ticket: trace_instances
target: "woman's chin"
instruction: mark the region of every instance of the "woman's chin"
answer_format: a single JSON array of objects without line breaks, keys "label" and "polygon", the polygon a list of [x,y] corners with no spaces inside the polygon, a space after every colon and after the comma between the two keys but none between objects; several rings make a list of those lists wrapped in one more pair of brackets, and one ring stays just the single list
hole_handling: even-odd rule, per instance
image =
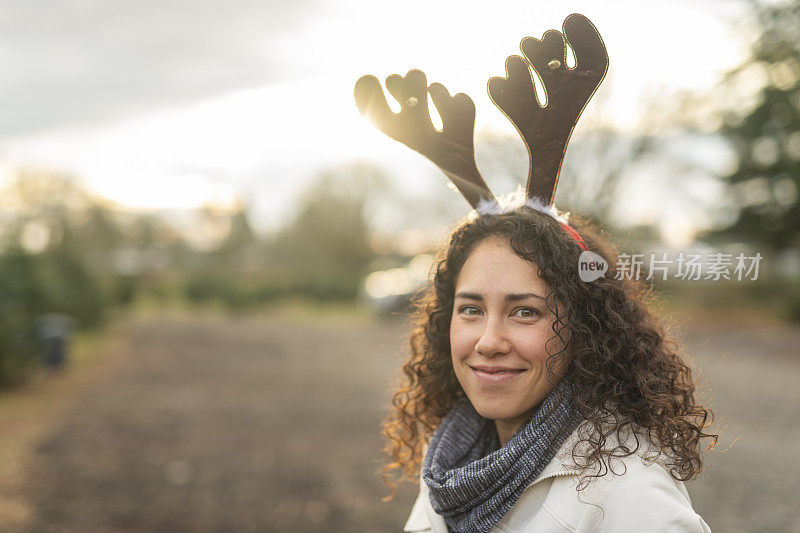
[{"label": "woman's chin", "polygon": [[479,399],[476,401],[471,399],[474,409],[483,417],[492,420],[508,420],[518,418],[524,411],[524,409],[517,409],[508,403],[499,399],[493,400],[487,400]]}]

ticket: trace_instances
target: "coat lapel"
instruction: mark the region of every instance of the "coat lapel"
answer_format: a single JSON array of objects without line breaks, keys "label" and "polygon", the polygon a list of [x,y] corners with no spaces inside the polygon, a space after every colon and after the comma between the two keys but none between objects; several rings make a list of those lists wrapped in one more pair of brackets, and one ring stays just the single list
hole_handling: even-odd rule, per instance
[{"label": "coat lapel", "polygon": [[[448,533],[448,529],[443,517],[434,511],[431,505],[428,488],[425,483],[420,468],[420,492],[405,527],[403,531],[430,531],[434,533]],[[578,438],[578,434],[575,430],[565,441],[553,458],[529,485],[529,487],[547,478],[563,475],[572,475],[577,472],[574,464],[570,467],[572,449]],[[428,447],[427,443],[423,448],[422,456],[424,457]]]}]

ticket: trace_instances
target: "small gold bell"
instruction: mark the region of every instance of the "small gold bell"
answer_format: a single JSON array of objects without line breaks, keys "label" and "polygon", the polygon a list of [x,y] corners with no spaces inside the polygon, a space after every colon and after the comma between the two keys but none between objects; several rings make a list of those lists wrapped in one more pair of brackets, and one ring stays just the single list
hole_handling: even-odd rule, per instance
[{"label": "small gold bell", "polygon": [[415,97],[411,97],[406,101],[406,105],[409,107],[416,107],[418,104],[418,99]]},{"label": "small gold bell", "polygon": [[561,63],[562,62],[557,59],[553,59],[549,61],[547,65],[550,70],[556,70],[560,68],[561,67]]}]

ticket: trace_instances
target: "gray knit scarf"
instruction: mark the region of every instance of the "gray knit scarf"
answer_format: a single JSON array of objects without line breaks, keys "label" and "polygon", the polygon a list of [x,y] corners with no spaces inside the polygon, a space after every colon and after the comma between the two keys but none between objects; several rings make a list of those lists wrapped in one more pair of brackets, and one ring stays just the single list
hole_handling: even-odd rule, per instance
[{"label": "gray knit scarf", "polygon": [[580,419],[573,407],[573,389],[563,378],[534,411],[531,417],[504,446],[500,447],[494,422],[479,415],[466,396],[461,397],[444,418],[432,437],[422,467],[422,476],[429,489],[431,503],[434,510],[443,517],[450,531],[456,533],[487,533],[514,506],[524,490],[551,460],[568,435],[578,426]]}]

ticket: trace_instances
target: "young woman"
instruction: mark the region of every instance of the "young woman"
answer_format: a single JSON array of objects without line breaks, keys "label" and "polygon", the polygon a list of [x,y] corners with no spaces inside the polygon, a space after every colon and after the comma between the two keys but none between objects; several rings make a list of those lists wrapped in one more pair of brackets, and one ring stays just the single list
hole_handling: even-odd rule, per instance
[{"label": "young woman", "polygon": [[[410,357],[403,369],[406,381],[394,395],[394,409],[384,428],[389,459],[384,474],[398,469],[413,478],[419,475],[420,493],[404,530],[438,532],[709,531],[707,524],[693,511],[684,483],[701,472],[700,439],[717,437],[705,432],[711,412],[696,403],[691,372],[648,309],[644,291],[633,281],[614,277],[615,254],[598,235],[583,225],[571,226],[555,211],[553,200],[566,147],[577,120],[607,72],[608,55],[597,28],[583,15],[571,14],[564,21],[561,32],[549,29],[540,39],[525,37],[520,44],[521,55],[507,57],[504,76],[489,79],[488,95],[519,131],[531,156],[526,190],[516,208],[497,202],[476,166],[473,142],[475,105],[465,93],[451,94],[439,83],[428,85],[425,74],[417,69],[387,78],[386,87],[400,105],[400,113],[391,111],[377,77],[367,75],[357,81],[354,94],[357,106],[383,132],[429,158],[440,167],[475,210],[476,216],[454,231],[426,297],[419,304]],[[594,281],[582,281],[578,267],[582,251],[600,255],[613,268]],[[545,89],[546,103],[535,94],[531,70],[536,72]],[[430,96],[444,125],[434,129],[427,102]],[[574,56],[574,66],[567,65],[568,44]]]},{"label": "young woman", "polygon": [[[717,439],[706,432],[710,411],[697,404],[692,373],[647,307],[646,292],[634,281],[614,277],[615,254],[596,232],[581,224],[566,227],[550,215],[525,206],[504,213],[478,215],[455,230],[438,264],[427,294],[418,302],[417,323],[411,337],[411,357],[404,366],[405,382],[394,395],[393,408],[384,428],[389,459],[383,475],[397,470],[420,481],[420,491],[404,531],[463,532],[507,531],[556,532],[711,531],[693,510],[683,482],[699,475],[702,464],[699,452],[701,438]],[[584,247],[604,257],[612,270],[593,282],[579,279],[579,257]]]}]

